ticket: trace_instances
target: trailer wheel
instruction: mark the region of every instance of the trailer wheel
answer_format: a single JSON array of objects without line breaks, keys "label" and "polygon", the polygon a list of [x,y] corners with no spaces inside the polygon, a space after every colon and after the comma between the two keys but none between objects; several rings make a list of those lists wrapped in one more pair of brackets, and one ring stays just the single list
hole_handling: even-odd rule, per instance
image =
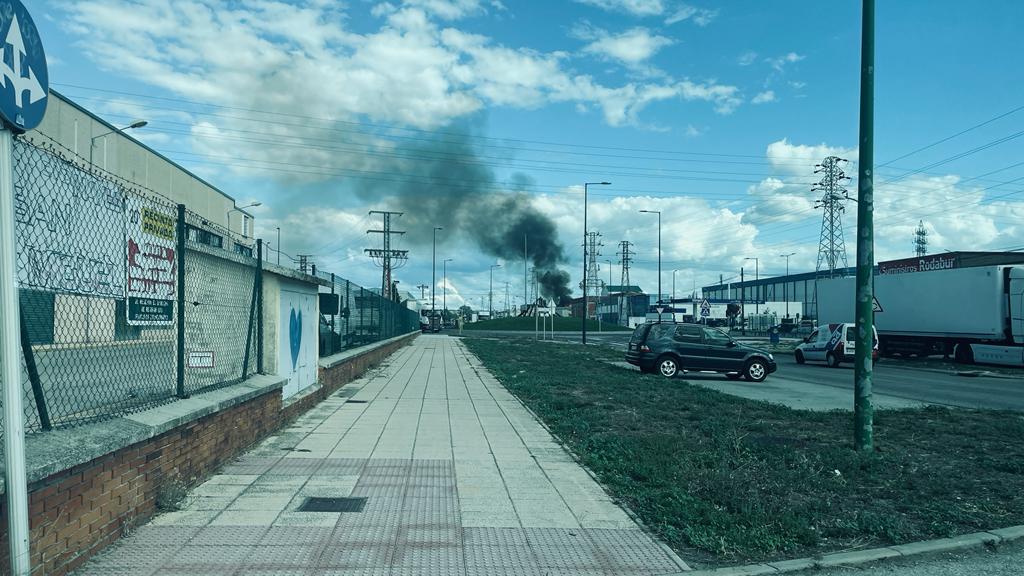
[{"label": "trailer wheel", "polygon": [[830,352],[826,354],[826,363],[828,367],[835,368],[839,367],[840,361],[838,357],[834,353]]},{"label": "trailer wheel", "polygon": [[974,364],[974,358],[973,351],[968,343],[962,342],[956,345],[954,353],[954,361],[961,364]]}]

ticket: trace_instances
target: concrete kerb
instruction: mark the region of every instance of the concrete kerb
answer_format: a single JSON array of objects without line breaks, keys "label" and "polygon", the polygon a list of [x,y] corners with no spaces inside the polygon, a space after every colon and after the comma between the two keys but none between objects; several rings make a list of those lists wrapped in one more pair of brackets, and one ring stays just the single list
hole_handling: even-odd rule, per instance
[{"label": "concrete kerb", "polygon": [[990,546],[995,546],[1024,539],[1024,524],[985,532],[980,532],[945,538],[877,548],[840,552],[804,558],[729,567],[683,572],[665,576],[751,576],[771,574],[792,573],[815,569],[840,566],[849,567],[898,558],[910,558],[921,555],[959,551]]},{"label": "concrete kerb", "polygon": [[[687,563],[676,554],[674,550],[657,537],[636,513],[609,493],[598,477],[586,466],[575,452],[554,432],[550,429],[542,419],[516,396],[512,394],[516,401],[547,433],[551,435],[570,456],[605,493],[614,502],[645,532],[652,536],[653,541],[678,565],[685,571],[680,574],[693,574]],[[478,367],[484,367],[478,357],[467,350],[465,351],[476,360],[477,365],[472,365],[475,372]],[[498,381],[494,376],[490,375],[491,379]],[[483,376],[479,374],[483,381]]]}]

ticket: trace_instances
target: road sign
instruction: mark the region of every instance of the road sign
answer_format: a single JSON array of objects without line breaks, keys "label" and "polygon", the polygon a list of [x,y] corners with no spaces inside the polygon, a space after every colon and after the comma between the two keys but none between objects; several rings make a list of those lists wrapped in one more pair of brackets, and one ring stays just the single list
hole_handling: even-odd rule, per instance
[{"label": "road sign", "polygon": [[877,298],[873,296],[873,312],[884,312],[884,311]]},{"label": "road sign", "polygon": [[43,119],[48,99],[48,75],[45,55],[39,34],[29,13],[19,0],[0,0],[0,34],[0,39],[3,39],[4,57],[0,65],[0,73],[3,77],[3,87],[0,91],[0,116],[14,131],[23,132],[36,127]]}]

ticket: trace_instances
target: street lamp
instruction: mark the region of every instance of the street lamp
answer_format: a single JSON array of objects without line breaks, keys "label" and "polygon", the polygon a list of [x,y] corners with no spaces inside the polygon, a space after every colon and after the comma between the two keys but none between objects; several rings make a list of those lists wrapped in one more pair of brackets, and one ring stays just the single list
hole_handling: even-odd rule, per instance
[{"label": "street lamp", "polygon": [[[244,206],[239,207],[235,207],[231,209],[226,212],[227,226],[228,231],[230,232],[231,220],[230,216],[232,212],[238,211],[240,212],[248,208],[261,206],[263,204],[261,202],[257,201]],[[246,236],[246,232],[243,218],[242,235],[244,239]]]},{"label": "street lamp", "polygon": [[675,280],[678,269],[674,269],[672,272],[672,300],[674,301],[676,298],[676,285]]},{"label": "street lamp", "polygon": [[789,258],[797,253],[793,253],[779,255],[786,259],[786,278],[784,282],[784,299],[786,303],[786,318],[789,318],[788,298],[789,268]]},{"label": "street lamp", "polygon": [[[443,229],[443,227],[433,227],[432,263],[432,283],[431,292],[432,296],[431,307],[431,312],[432,322],[436,314],[436,236],[436,232]],[[430,329],[434,329],[432,325]]]},{"label": "street lamp", "polygon": [[[93,150],[95,146],[95,141],[100,138],[105,138],[106,136],[116,132],[122,132],[125,130],[141,128],[147,125],[149,121],[143,120],[136,120],[129,125],[111,130],[91,138],[90,145],[90,151],[89,161],[90,167],[93,166]],[[104,154],[104,169],[106,169],[106,157]]]},{"label": "street lamp", "polygon": [[[658,215],[658,293],[656,299],[656,304],[660,301],[661,295],[661,278],[662,274],[661,267],[661,211],[649,210],[640,210],[639,213],[652,213]],[[659,322],[661,319],[660,312],[659,314]]]},{"label": "street lamp", "polygon": [[452,257],[447,259],[443,260],[443,305],[442,324],[447,316],[446,297],[447,288],[446,271],[446,266],[447,262],[453,261]]},{"label": "street lamp", "polygon": [[587,282],[587,241],[588,237],[587,218],[587,207],[588,189],[589,185],[610,185],[610,182],[603,181],[601,182],[589,182],[584,184],[584,226],[583,249],[583,303],[582,326],[582,344],[586,345],[586,322],[588,315]]},{"label": "street lamp", "polygon": [[493,320],[493,271],[495,268],[499,268],[502,266],[499,264],[494,264],[490,266],[489,294],[489,320]]},{"label": "street lamp", "polygon": [[759,315],[759,300],[761,296],[761,287],[757,282],[759,279],[759,263],[757,257],[747,257],[743,260],[755,260],[755,284],[757,287],[757,299],[755,299],[755,315]]},{"label": "street lamp", "polygon": [[280,258],[282,249],[281,245],[280,236],[281,231],[280,226],[276,227],[277,235],[277,242],[276,246],[277,254],[277,265],[280,265]]}]

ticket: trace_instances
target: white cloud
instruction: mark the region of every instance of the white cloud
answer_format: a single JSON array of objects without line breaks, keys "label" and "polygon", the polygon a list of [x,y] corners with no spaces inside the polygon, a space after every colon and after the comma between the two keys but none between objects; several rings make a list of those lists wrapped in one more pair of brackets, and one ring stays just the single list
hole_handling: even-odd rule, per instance
[{"label": "white cloud", "polygon": [[654,16],[661,15],[665,10],[665,4],[660,0],[575,0],[576,2],[593,6],[609,11],[625,12],[637,16]]},{"label": "white cloud", "polygon": [[689,19],[699,26],[704,27],[711,23],[718,14],[718,10],[704,9],[685,4],[680,4],[670,16],[665,19],[665,25],[671,25]]},{"label": "white cloud", "polygon": [[685,135],[689,137],[696,137],[701,135],[702,131],[696,127],[691,124],[686,126]]},{"label": "white cloud", "polygon": [[758,56],[757,52],[752,51],[748,51],[737,57],[737,63],[741,66],[748,66],[752,64],[756,61]]},{"label": "white cloud", "polygon": [[674,43],[670,38],[652,33],[649,29],[636,27],[618,34],[610,34],[602,30],[593,30],[592,35],[596,38],[583,49],[584,52],[599,55],[603,57],[619,61],[627,65],[634,66],[644,62],[653,56],[661,49]]},{"label": "white cloud", "polygon": [[479,0],[404,0],[403,5],[421,8],[426,12],[447,20],[454,20],[477,14],[484,12],[485,8],[481,4]]},{"label": "white cloud", "polygon": [[757,104],[768,103],[776,101],[776,97],[774,91],[768,90],[757,94],[751,101],[752,104]]},{"label": "white cloud", "polygon": [[798,54],[794,52],[790,52],[781,56],[766,59],[766,62],[770,64],[772,68],[780,72],[782,72],[787,65],[804,60],[806,56]]}]

